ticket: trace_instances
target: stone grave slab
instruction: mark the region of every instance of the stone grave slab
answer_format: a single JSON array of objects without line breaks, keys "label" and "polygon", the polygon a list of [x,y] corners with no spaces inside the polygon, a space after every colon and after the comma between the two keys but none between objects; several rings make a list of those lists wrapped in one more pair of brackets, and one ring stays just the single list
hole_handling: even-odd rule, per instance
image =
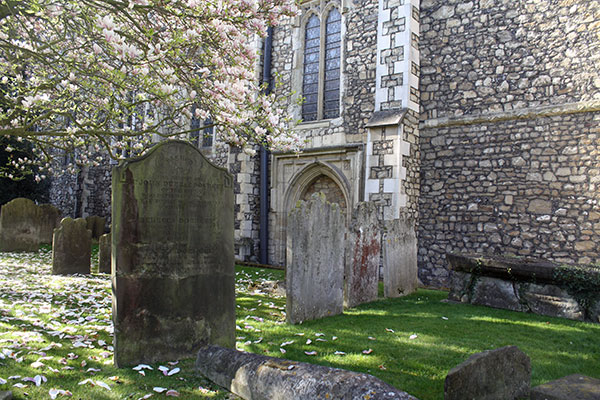
[{"label": "stone grave slab", "polygon": [[53,235],[54,229],[58,227],[62,219],[60,210],[52,205],[50,204],[42,204],[38,206],[40,211],[40,234],[39,239],[40,243],[47,244],[52,244],[53,239]]},{"label": "stone grave slab", "polygon": [[530,400],[600,400],[600,380],[579,374],[573,374],[535,387],[531,389]]},{"label": "stone grave slab", "polygon": [[417,243],[414,220],[406,217],[402,217],[388,223],[386,227],[386,233],[382,244],[383,258],[383,271],[384,293],[384,297],[398,297],[410,294],[416,291],[418,285],[417,254]]},{"label": "stone grave slab", "polygon": [[106,233],[108,234],[101,235],[99,239],[99,250],[98,254],[99,262],[99,273],[106,273],[111,274],[111,233]]},{"label": "stone grave slab", "polygon": [[352,221],[347,233],[346,244],[346,256],[344,290],[344,306],[348,308],[354,307],[360,304],[375,301],[378,295],[379,269],[381,250],[381,241],[378,227],[377,208],[373,202],[364,202],[358,204],[353,213]]},{"label": "stone grave slab", "polygon": [[87,228],[86,220],[82,218],[73,219],[68,217],[62,220],[58,228],[54,230],[52,250],[52,273],[63,275],[79,273],[80,274],[89,274],[91,265],[91,232]]},{"label": "stone grave slab", "polygon": [[514,346],[506,346],[501,348],[477,353],[471,356],[464,362],[450,370],[446,378],[444,388],[444,400],[480,399],[493,400],[507,400],[525,398],[529,395],[530,389],[531,366],[529,357]]},{"label": "stone grave slab", "polygon": [[146,155],[126,161],[113,169],[112,178],[112,248],[115,265],[112,272],[115,363],[119,367],[123,366],[193,357],[201,346],[211,344],[233,347],[235,343],[234,236],[234,201],[232,176],[224,169],[214,166],[191,144],[179,141],[168,141],[156,145]]},{"label": "stone grave slab", "polygon": [[5,204],[1,207],[0,214],[0,251],[7,252],[32,252],[39,250],[40,226],[41,215],[39,207],[31,200],[24,198],[16,198]]},{"label": "stone grave slab", "polygon": [[286,312],[287,321],[292,324],[343,313],[344,238],[346,228],[344,218],[338,203],[328,203],[322,194],[318,193],[313,195],[308,202],[300,201],[297,207],[290,212],[287,224]]}]

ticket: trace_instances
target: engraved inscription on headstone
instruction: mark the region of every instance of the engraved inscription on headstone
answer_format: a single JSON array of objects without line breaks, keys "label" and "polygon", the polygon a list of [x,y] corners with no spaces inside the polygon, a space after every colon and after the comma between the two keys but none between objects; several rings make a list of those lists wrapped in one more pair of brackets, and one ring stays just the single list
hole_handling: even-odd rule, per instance
[{"label": "engraved inscription on headstone", "polygon": [[165,361],[194,355],[198,348],[206,344],[216,344],[231,347],[235,342],[235,296],[234,285],[233,194],[232,177],[226,170],[216,167],[206,160],[199,150],[188,143],[171,140],[157,145],[144,156],[129,160],[113,169],[112,227],[113,267],[113,318],[115,329],[115,362],[118,367],[143,362]]},{"label": "engraved inscription on headstone", "polygon": [[329,316],[343,313],[344,236],[346,228],[344,218],[338,203],[328,203],[323,195],[318,193],[313,195],[308,202],[300,201],[298,207],[290,211],[287,227],[287,257],[288,263],[286,271],[286,310],[288,322],[293,324]]}]

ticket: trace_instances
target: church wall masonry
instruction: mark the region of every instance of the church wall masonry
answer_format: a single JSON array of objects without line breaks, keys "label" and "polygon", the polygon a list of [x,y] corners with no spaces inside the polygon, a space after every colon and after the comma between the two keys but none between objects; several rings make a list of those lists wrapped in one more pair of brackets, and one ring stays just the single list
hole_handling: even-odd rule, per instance
[{"label": "church wall masonry", "polygon": [[419,275],[424,284],[444,287],[449,283],[445,252],[468,252],[533,257],[568,263],[596,263],[600,261],[600,193],[600,75],[600,1],[460,1],[422,0],[421,5],[421,177],[419,238]]}]

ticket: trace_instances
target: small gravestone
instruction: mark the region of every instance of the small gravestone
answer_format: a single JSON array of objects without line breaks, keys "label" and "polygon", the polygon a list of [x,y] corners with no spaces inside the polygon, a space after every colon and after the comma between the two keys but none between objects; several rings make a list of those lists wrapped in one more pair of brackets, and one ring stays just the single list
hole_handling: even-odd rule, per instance
[{"label": "small gravestone", "polygon": [[573,374],[535,387],[531,389],[530,400],[600,400],[600,380],[579,374]]},{"label": "small gravestone", "polygon": [[343,313],[343,289],[345,224],[344,217],[338,204],[327,202],[322,194],[313,194],[308,202],[301,201],[297,207],[290,212],[287,227],[286,309],[287,321],[292,324]]},{"label": "small gravestone", "polygon": [[106,220],[104,217],[96,216],[89,216],[85,218],[87,224],[87,228],[92,232],[92,238],[98,240],[100,236],[104,234],[105,230],[105,226]]},{"label": "small gravestone", "polygon": [[157,145],[143,156],[126,161],[113,169],[112,178],[113,197],[112,206],[112,248],[114,260],[112,275],[113,285],[114,359],[117,366],[171,360],[193,356],[200,347],[209,343],[233,348],[235,341],[234,237],[234,200],[232,176],[225,170],[212,165],[192,144],[179,141],[168,141]]},{"label": "small gravestone", "polygon": [[40,226],[40,234],[39,239],[40,243],[47,244],[52,244],[53,239],[53,235],[54,229],[58,227],[60,223],[61,219],[61,213],[59,209],[50,204],[43,204],[38,206],[40,211],[40,218],[39,222]]},{"label": "small gravestone", "polygon": [[40,219],[41,215],[39,207],[33,201],[23,198],[16,198],[2,206],[0,212],[0,251],[10,252],[36,251],[39,249],[40,227]]},{"label": "small gravestone", "polygon": [[62,220],[59,227],[54,230],[52,250],[52,273],[64,275],[69,274],[89,274],[91,261],[91,233],[87,228],[86,221],[82,218],[74,219],[67,217]]},{"label": "small gravestone", "polygon": [[377,208],[375,204],[370,202],[359,203],[353,214],[353,219],[347,234],[346,243],[346,255],[344,291],[344,306],[350,308],[366,302],[376,301],[378,294],[379,270],[381,247],[381,241],[378,227]]},{"label": "small gravestone", "polygon": [[99,273],[106,273],[111,274],[111,233],[106,233],[108,234],[101,235],[99,239],[99,250],[98,254],[99,268]]},{"label": "small gravestone", "polygon": [[414,221],[410,218],[402,217],[401,218],[390,222],[387,226],[387,231],[382,245],[383,249],[383,267],[384,297],[397,297],[407,295],[416,291],[418,285],[417,252],[417,244]]},{"label": "small gravestone", "polygon": [[444,387],[444,400],[480,399],[493,400],[509,400],[529,397],[530,387],[531,367],[529,357],[514,346],[506,346],[501,348],[482,352],[470,356],[466,361],[455,367],[447,374]]}]

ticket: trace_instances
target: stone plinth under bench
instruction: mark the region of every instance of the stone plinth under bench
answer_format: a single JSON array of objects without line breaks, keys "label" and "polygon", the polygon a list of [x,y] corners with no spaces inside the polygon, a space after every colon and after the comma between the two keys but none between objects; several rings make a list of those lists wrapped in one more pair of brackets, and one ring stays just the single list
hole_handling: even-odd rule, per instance
[{"label": "stone plinth under bench", "polygon": [[487,256],[471,254],[446,254],[452,275],[448,300],[487,306],[491,307],[584,321],[600,322],[600,267],[589,265],[566,265],[540,260],[511,257]]}]

